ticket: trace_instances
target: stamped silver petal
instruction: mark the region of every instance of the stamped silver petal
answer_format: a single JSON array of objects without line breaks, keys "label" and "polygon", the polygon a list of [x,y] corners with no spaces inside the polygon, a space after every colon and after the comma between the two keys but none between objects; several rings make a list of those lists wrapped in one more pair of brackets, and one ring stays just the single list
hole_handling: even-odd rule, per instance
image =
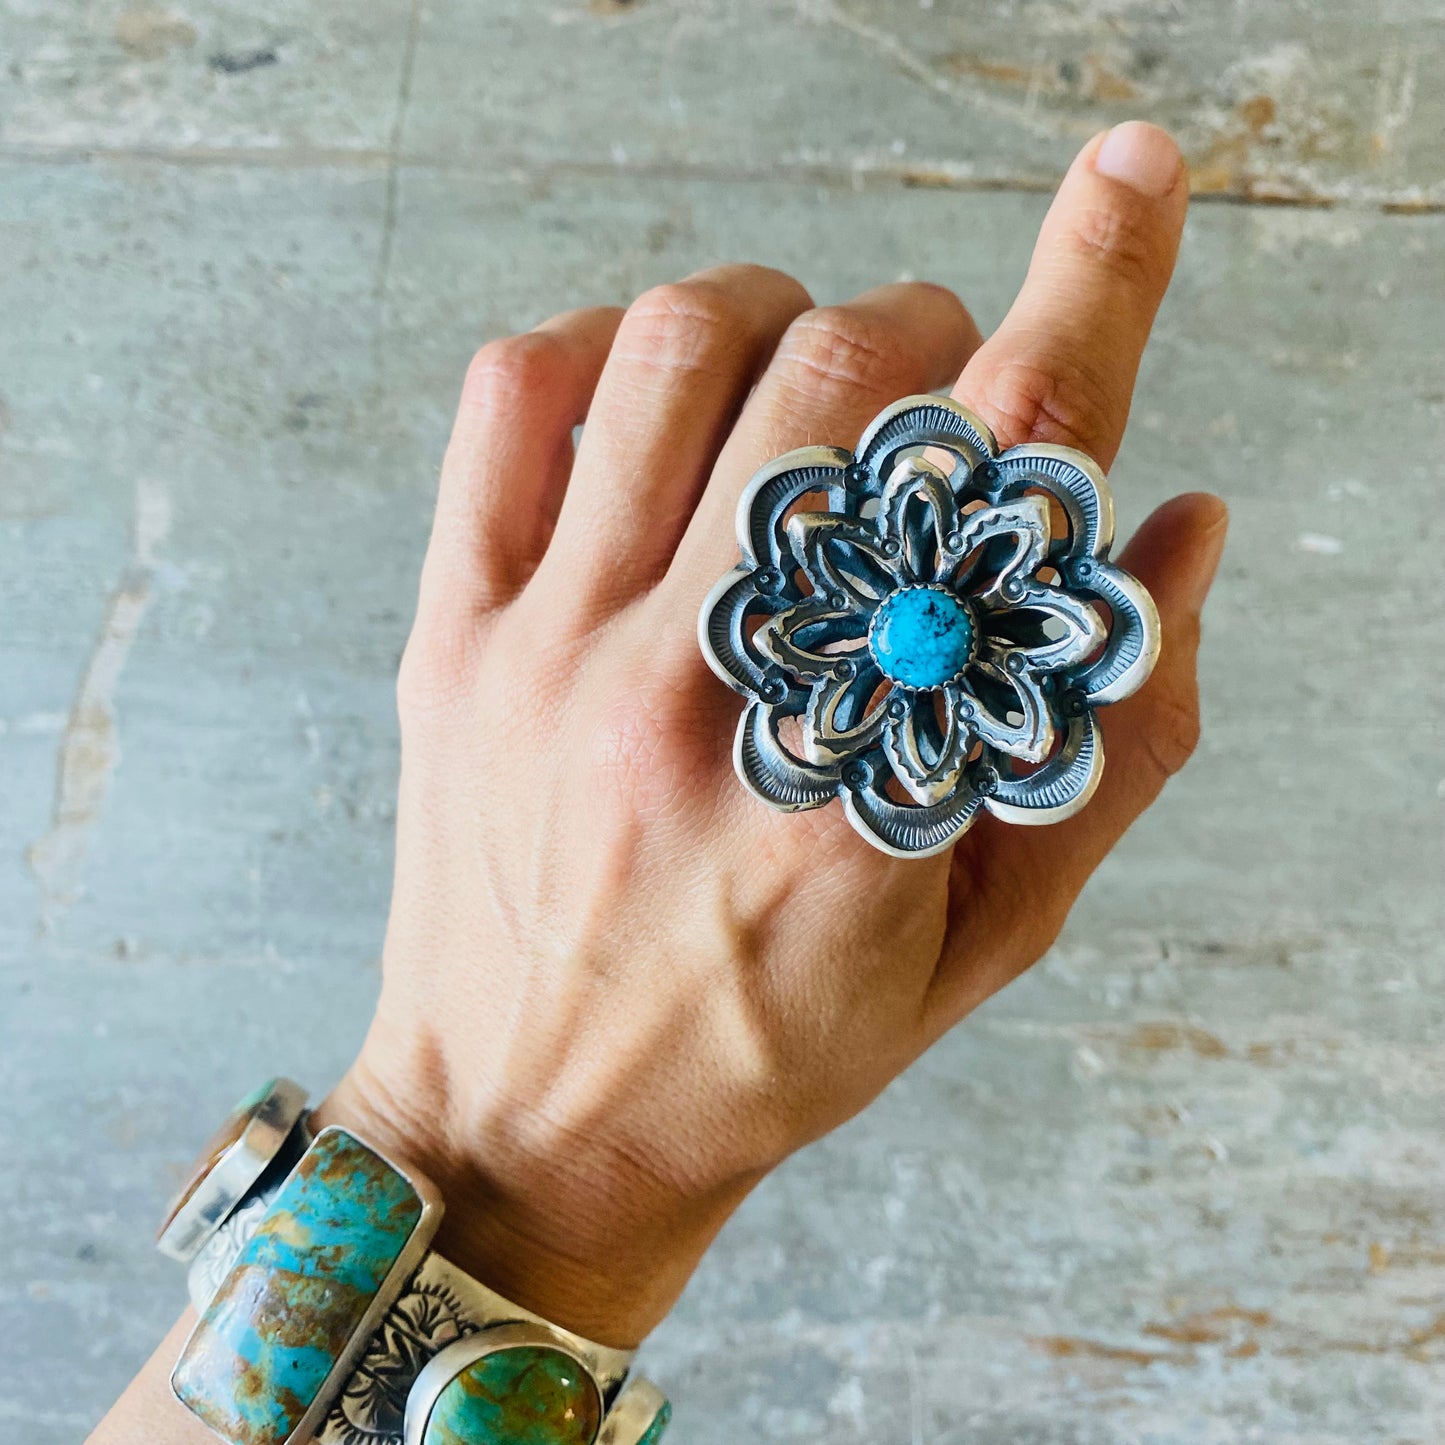
[{"label": "stamped silver petal", "polygon": [[1000,563],[990,562],[988,584],[972,594],[985,605],[1004,603],[1014,606],[1022,595],[1028,578],[1044,563],[1051,538],[1047,498],[1039,496],[1024,496],[997,505],[983,507],[965,516],[959,529],[956,546],[940,556],[936,580],[942,584],[966,586],[968,575],[981,547],[1006,538],[1013,538],[1013,552]]},{"label": "stamped silver petal", "polygon": [[822,806],[837,794],[838,787],[838,768],[813,766],[797,759],[782,746],[775,731],[778,719],[775,710],[755,700],[744,710],[736,733],[733,752],[735,769],[748,788],[762,800],[783,811],[801,811]]},{"label": "stamped silver petal", "polygon": [[859,463],[880,477],[889,475],[902,451],[923,446],[941,447],[959,457],[967,473],[986,463],[997,453],[997,443],[990,428],[973,411],[950,399],[923,393],[901,399],[881,412],[864,433],[856,449]]},{"label": "stamped silver petal", "polygon": [[823,678],[814,685],[802,718],[802,751],[807,761],[819,767],[840,763],[878,742],[887,716],[885,695],[870,703],[883,680],[883,674],[871,660],[860,660],[845,666],[839,663],[833,676]]},{"label": "stamped silver petal", "polygon": [[787,550],[783,522],[789,507],[809,492],[828,491],[829,505],[841,509],[844,493],[844,470],[852,460],[852,454],[842,448],[826,446],[797,448],[765,464],[750,480],[739,499],[736,515],[737,540],[745,564],[781,567],[787,565]]},{"label": "stamped silver petal", "polygon": [[1107,562],[1090,563],[1087,588],[1109,606],[1112,616],[1108,641],[1100,658],[1070,680],[1095,706],[1115,702],[1136,692],[1148,678],[1158,658],[1161,645],[1160,623],[1156,605],[1146,588],[1128,572]]},{"label": "stamped silver petal", "polygon": [[745,566],[736,568],[724,575],[710,591],[700,608],[698,622],[698,639],[701,652],[712,671],[737,692],[756,696],[763,685],[763,668],[751,651],[744,624],[749,606],[758,596],[754,569]]},{"label": "stamped silver petal", "polygon": [[957,714],[962,695],[957,684],[948,684],[941,690],[947,718],[942,738],[923,736],[936,731],[936,724],[919,710],[934,707],[932,694],[914,695],[899,699],[907,707],[900,718],[890,715],[883,731],[884,750],[896,778],[916,803],[929,806],[940,803],[960,785],[974,736]]},{"label": "stamped silver petal", "polygon": [[867,638],[868,614],[854,607],[834,608],[827,597],[811,596],[769,618],[754,635],[753,643],[758,652],[803,681],[812,682],[834,673],[840,660],[851,655],[847,652],[824,653],[802,644],[798,635],[816,631],[815,645],[824,646],[855,640],[861,643]]},{"label": "stamped silver petal", "polygon": [[[1025,584],[1020,601],[983,615],[984,650],[999,666],[1008,667],[1008,655],[1020,654],[1028,671],[1049,673],[1077,665],[1096,651],[1108,635],[1100,613],[1086,600],[1060,588],[1035,581]],[[1050,638],[1044,631],[1051,620],[1060,634]]]},{"label": "stamped silver petal", "polygon": [[1042,825],[1065,820],[1083,810],[1094,794],[1102,775],[1104,760],[1103,738],[1094,714],[1086,706],[1069,719],[1062,747],[1046,764],[1024,777],[1010,777],[1007,761],[1000,758],[999,779],[986,802],[987,809],[1008,823]]},{"label": "stamped silver petal", "polygon": [[983,813],[983,799],[965,780],[954,792],[936,804],[927,807],[895,802],[869,780],[849,788],[843,795],[846,814],[855,830],[871,844],[887,854],[903,858],[924,857],[942,852],[956,842]]},{"label": "stamped silver petal", "polygon": [[[1024,667],[1016,671],[1000,665],[986,654],[980,654],[971,662],[965,680],[972,681],[980,675],[991,686],[984,690],[976,685],[966,687],[960,706],[964,721],[983,742],[1025,762],[1041,762],[1052,751],[1055,739],[1055,728],[1049,707],[1038,682]],[[1011,703],[1003,713],[983,696],[984,691]]]},{"label": "stamped silver petal", "polygon": [[1067,551],[1071,557],[1106,555],[1114,536],[1114,515],[1111,493],[1102,469],[1087,453],[1058,444],[1032,443],[1010,449],[998,457],[996,466],[1000,479],[999,492],[1011,495],[1026,489],[1038,489],[1056,497],[1068,518],[1071,534]]}]

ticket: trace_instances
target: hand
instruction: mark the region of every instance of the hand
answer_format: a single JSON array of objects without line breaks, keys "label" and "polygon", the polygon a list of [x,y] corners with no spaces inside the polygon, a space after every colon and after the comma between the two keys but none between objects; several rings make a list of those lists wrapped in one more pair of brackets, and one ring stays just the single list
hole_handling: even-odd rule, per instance
[{"label": "hand", "polygon": [[1183,162],[1163,132],[1132,123],[1090,143],[1071,169],[1045,222],[1026,283],[1003,325],[987,343],[951,292],[918,283],[883,286],[843,306],[816,309],[796,280],[755,266],[725,266],[646,294],[630,308],[577,311],[482,349],[467,375],[399,685],[403,750],[395,887],[378,1015],[359,1058],[322,1113],[356,1123],[432,1173],[449,1201],[441,1248],[493,1286],[560,1323],[612,1344],[636,1343],[668,1310],[714,1234],[753,1185],[788,1154],[849,1118],[946,1030],[1046,951],[1092,870],[1191,752],[1198,727],[1195,663],[1200,611],[1223,544],[1225,509],[1211,496],[1177,497],[1147,521],[1121,559],[1153,592],[1162,617],[1163,658],[1144,691],[1103,714],[1108,761],[1099,793],[1076,819],[1035,830],[981,820],[948,855],[901,861],[876,852],[850,829],[839,806],[783,816],[754,801],[733,777],[729,750],[741,703],[708,672],[695,644],[695,615],[708,588],[736,559],[733,518],[738,495],[758,464],[802,443],[851,444],[881,407],[906,394],[948,386],[1010,445],[1037,439],[1080,447],[1108,467],[1121,439],[1140,355],[1172,269],[1188,197]]}]

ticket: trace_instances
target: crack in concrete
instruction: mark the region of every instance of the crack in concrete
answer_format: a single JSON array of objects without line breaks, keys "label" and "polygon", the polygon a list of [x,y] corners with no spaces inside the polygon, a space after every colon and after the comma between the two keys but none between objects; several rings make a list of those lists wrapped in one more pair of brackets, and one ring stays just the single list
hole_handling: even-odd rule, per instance
[{"label": "crack in concrete", "polygon": [[402,169],[401,152],[406,118],[410,103],[424,0],[413,0],[405,43],[395,114],[386,153],[387,179],[383,228],[374,292],[378,305],[383,306],[390,271],[399,206],[400,173]]},{"label": "crack in concrete", "polygon": [[[549,160],[510,152],[486,152],[461,162],[421,155],[395,160],[388,151],[311,149],[278,152],[263,148],[50,146],[44,145],[0,145],[0,164],[166,164],[181,167],[228,167],[285,170],[323,169],[392,170],[431,175],[482,178],[505,181],[627,179],[729,184],[802,184],[856,190],[872,184],[967,193],[1052,195],[1062,178],[1062,171],[1022,175],[981,176],[947,163],[897,163],[869,160],[846,164],[780,159],[760,166],[730,166],[716,163],[667,160]],[[1270,191],[1256,187],[1194,191],[1193,204],[1257,208],[1316,209],[1405,217],[1445,215],[1445,195],[1419,194],[1416,189],[1306,192]],[[378,285],[384,288],[385,276],[379,272]]]},{"label": "crack in concrete", "polygon": [[1026,95],[1023,104],[1015,104],[975,86],[963,86],[935,68],[892,33],[852,14],[835,0],[799,0],[799,16],[839,28],[861,41],[907,74],[964,109],[991,114],[1040,138],[1053,139],[1072,134],[1085,138],[1096,128],[1064,120],[1054,120],[1036,108],[1036,96]]},{"label": "crack in concrete", "polygon": [[91,832],[99,817],[120,752],[114,702],[117,685],[149,604],[157,551],[170,531],[171,511],[168,496],[158,483],[144,478],[137,482],[130,553],[109,599],[99,636],[84,670],[58,748],[56,790],[50,828],[27,850],[27,860],[39,887],[39,932],[49,933],[59,915],[78,899]]}]

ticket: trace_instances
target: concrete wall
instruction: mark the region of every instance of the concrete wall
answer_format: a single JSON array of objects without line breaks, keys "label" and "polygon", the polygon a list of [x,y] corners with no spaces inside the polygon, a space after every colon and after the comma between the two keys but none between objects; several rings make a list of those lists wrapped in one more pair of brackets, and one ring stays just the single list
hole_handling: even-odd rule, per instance
[{"label": "concrete wall", "polygon": [[1049,960],[956,1031],[855,1124],[786,1167],[742,1210],[652,1348],[688,1445],[828,1440],[836,1445],[1435,1442],[1445,1422],[1445,1023],[1441,856],[1445,383],[1445,21],[1436,0],[793,0],[162,0],[0,0],[0,1174],[0,1439],[20,1445],[73,1443],[108,1403],[178,1307],[182,1283],[149,1250],[150,1227],[177,1169],[231,1099],[275,1067],[326,1085],[357,1043],[371,1004],[387,892],[396,748],[391,679],[407,626],[439,456],[462,367],[480,341],[578,303],[614,299],[721,257],[789,266],[824,300],[908,273],[957,286],[987,329],[1017,286],[1051,184],[1089,133],[1132,114],[1176,127],[1201,191],[1115,478],[1124,529],[1177,489],[1217,488],[1236,518],[1203,658],[1207,736],[1197,760],[1099,874]]}]

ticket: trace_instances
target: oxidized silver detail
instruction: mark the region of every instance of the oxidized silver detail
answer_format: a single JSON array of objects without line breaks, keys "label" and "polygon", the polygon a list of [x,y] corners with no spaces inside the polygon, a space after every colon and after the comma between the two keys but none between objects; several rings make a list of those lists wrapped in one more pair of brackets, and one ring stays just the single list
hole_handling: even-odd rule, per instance
[{"label": "oxidized silver detail", "polygon": [[[875,419],[853,453],[833,447],[806,447],[773,460],[755,475],[740,500],[737,523],[741,562],[712,588],[699,614],[699,643],[712,670],[747,699],[735,739],[734,765],[749,790],[779,810],[798,812],[841,797],[851,824],[876,847],[895,856],[920,856],[947,849],[986,810],[1010,822],[1036,824],[1066,819],[1086,806],[1102,775],[1103,749],[1094,709],[1137,691],[1153,669],[1160,647],[1158,614],[1143,584],[1108,560],[1114,525],[1111,495],[1101,468],[1083,452],[1039,443],[1000,452],[986,424],[954,401],[917,395],[897,402]],[[867,648],[872,620],[886,596],[913,587],[936,587],[963,600],[977,628],[971,658],[960,674],[933,688],[904,687],[885,674]],[[802,500],[822,495],[825,511]]]}]

